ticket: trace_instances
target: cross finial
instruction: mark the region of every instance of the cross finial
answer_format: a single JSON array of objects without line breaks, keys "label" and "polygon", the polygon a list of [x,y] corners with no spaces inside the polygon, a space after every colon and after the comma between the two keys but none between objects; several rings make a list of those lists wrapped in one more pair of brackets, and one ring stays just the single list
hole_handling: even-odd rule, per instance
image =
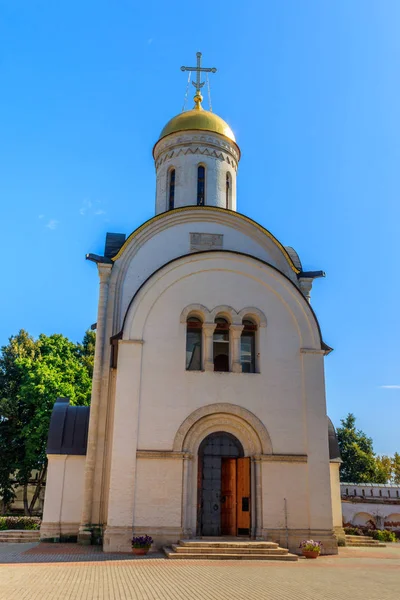
[{"label": "cross finial", "polygon": [[201,82],[201,72],[210,72],[214,73],[218,70],[215,68],[207,68],[201,67],[201,61],[202,55],[201,51],[196,53],[197,61],[197,67],[190,67],[182,66],[181,69],[183,71],[187,71],[196,72],[196,81],[192,82],[196,89],[196,93],[194,99],[197,109],[201,109],[201,102],[203,98],[201,94],[201,88],[204,86],[205,82]]}]

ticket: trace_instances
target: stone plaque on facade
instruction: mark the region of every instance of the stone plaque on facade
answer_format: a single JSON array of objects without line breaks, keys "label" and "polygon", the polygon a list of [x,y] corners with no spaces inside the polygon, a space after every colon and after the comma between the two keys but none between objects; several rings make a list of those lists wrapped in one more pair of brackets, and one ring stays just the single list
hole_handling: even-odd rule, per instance
[{"label": "stone plaque on facade", "polygon": [[195,233],[190,233],[190,251],[193,252],[205,250],[219,250],[223,248],[223,234]]}]

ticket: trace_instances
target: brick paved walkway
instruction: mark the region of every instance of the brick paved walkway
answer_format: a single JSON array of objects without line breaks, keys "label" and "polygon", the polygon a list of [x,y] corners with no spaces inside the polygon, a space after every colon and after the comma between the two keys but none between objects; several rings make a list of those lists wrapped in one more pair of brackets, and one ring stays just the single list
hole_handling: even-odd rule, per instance
[{"label": "brick paved walkway", "polygon": [[238,561],[228,562],[200,561],[185,561],[173,562],[154,555],[138,559],[128,555],[103,554],[96,547],[83,548],[75,545],[29,544],[0,544],[0,600],[257,600],[341,600],[346,597],[355,600],[393,600],[399,598],[400,580],[400,544],[390,545],[384,549],[378,550],[367,548],[342,548],[339,556],[321,557],[315,561],[300,560],[295,563],[272,563],[260,561]]}]

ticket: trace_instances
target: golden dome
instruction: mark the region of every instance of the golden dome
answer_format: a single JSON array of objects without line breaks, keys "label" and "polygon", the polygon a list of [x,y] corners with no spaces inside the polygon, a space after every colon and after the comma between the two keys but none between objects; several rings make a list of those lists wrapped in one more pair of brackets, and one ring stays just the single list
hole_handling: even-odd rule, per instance
[{"label": "golden dome", "polygon": [[196,106],[191,110],[185,111],[172,118],[165,126],[161,132],[159,140],[170,134],[183,131],[194,130],[208,131],[219,134],[226,137],[236,143],[235,137],[229,125],[219,116],[212,112],[204,110],[201,106],[200,102],[196,102],[197,98],[195,98]]}]

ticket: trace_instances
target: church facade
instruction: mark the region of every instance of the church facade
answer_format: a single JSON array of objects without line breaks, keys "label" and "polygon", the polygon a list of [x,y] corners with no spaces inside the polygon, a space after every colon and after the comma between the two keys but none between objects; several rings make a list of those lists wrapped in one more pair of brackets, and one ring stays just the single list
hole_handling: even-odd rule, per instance
[{"label": "church facade", "polygon": [[96,264],[100,278],[96,347],[90,419],[87,407],[70,407],[64,398],[55,404],[49,435],[49,468],[41,537],[45,539],[76,535],[85,542],[94,526],[102,526],[105,551],[129,551],[132,534],[150,534],[158,548],[185,538],[230,536],[274,541],[296,553],[302,538],[320,539],[326,553],[337,553],[337,535],[342,532],[339,478],[339,455],[334,431],[326,413],[324,358],[331,349],[323,342],[320,328],[310,303],[311,284],[322,272],[304,272],[298,255],[258,223],[237,212],[236,180],[241,151],[229,126],[215,114],[202,108],[200,89],[196,90],[195,107],[176,116],[164,128],[153,150],[156,173],[156,215],[127,237],[109,233],[103,256],[87,255]]}]

